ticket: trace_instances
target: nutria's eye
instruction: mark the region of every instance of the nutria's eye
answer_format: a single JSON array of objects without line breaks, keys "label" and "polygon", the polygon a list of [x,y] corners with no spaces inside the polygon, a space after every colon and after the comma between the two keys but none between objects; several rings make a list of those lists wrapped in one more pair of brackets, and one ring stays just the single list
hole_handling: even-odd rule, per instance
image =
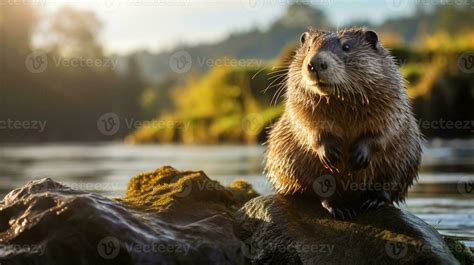
[{"label": "nutria's eye", "polygon": [[350,49],[350,45],[346,43],[347,44],[343,44],[342,46],[342,50],[345,52],[348,52]]}]

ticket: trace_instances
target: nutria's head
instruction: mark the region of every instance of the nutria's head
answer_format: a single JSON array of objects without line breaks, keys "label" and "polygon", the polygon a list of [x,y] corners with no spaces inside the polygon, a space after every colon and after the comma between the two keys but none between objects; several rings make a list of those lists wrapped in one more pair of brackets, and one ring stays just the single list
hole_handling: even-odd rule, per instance
[{"label": "nutria's head", "polygon": [[290,89],[296,89],[296,92],[321,97],[359,98],[365,100],[367,94],[372,94],[369,90],[385,88],[381,87],[376,87],[388,82],[390,87],[395,86],[403,86],[403,83],[393,59],[387,50],[382,47],[375,32],[361,28],[353,28],[334,32],[311,30],[302,34],[300,40],[300,46],[291,65],[289,73]]}]

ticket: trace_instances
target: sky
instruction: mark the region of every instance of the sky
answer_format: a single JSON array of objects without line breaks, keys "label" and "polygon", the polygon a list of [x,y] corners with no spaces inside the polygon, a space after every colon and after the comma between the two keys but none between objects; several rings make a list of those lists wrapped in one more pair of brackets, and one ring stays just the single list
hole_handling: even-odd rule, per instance
[{"label": "sky", "polygon": [[[147,49],[154,52],[171,48],[178,44],[212,43],[224,38],[231,32],[248,30],[256,27],[264,29],[285,12],[286,6],[293,0],[29,0],[37,3],[45,16],[49,15],[66,5],[81,9],[93,10],[104,25],[99,37],[107,53],[125,54],[138,49]],[[334,25],[343,25],[355,20],[367,20],[378,24],[387,18],[410,14],[413,10],[413,1],[403,0],[295,0],[297,2],[310,4],[324,10]]]}]

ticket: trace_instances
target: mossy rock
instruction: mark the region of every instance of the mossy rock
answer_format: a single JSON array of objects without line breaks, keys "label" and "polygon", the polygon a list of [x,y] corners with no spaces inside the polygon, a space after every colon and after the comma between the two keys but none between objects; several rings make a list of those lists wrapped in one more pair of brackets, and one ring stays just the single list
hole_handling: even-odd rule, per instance
[{"label": "mossy rock", "polygon": [[474,256],[470,249],[466,246],[454,238],[448,236],[444,236],[444,240],[447,245],[453,254],[460,263],[462,265],[470,265],[474,264]]},{"label": "mossy rock", "polygon": [[321,206],[319,202],[310,200],[306,197],[292,196],[267,195],[258,197],[246,203],[242,209],[238,212],[236,218],[239,222],[239,238],[247,244],[248,256],[253,264],[347,264],[360,265],[365,264],[411,264],[415,265],[450,264],[459,264],[439,234],[434,228],[417,217],[404,210],[391,206],[387,206],[377,210],[360,214],[350,221],[333,219]]},{"label": "mossy rock", "polygon": [[[0,264],[16,265],[31,264],[45,265],[84,264],[122,265],[129,264],[176,264],[428,264],[458,264],[455,257],[463,264],[472,264],[468,248],[453,239],[441,237],[436,230],[409,212],[392,207],[387,207],[361,215],[350,221],[337,220],[329,216],[320,204],[297,196],[287,197],[276,195],[258,196],[249,183],[239,180],[226,187],[210,179],[201,171],[179,171],[166,165],[150,173],[139,174],[130,180],[124,197],[113,200],[99,195],[72,189],[48,179],[34,181],[9,193],[0,204]],[[15,246],[37,246],[18,250]],[[155,246],[161,247],[151,251],[143,250]]]},{"label": "mossy rock", "polygon": [[222,186],[219,182],[212,180],[202,171],[179,171],[169,166],[163,166],[150,173],[143,173],[136,176],[130,180],[124,197],[117,200],[146,211],[159,211],[173,206],[199,202],[223,206],[230,211],[234,211],[241,207],[245,202],[259,195],[253,189],[251,185],[241,180],[234,181],[229,187]]},{"label": "mossy rock", "polygon": [[153,172],[140,174],[131,179],[124,197],[112,200],[99,195],[72,189],[48,179],[34,181],[9,193],[0,204],[0,264],[17,265],[31,264],[42,265],[75,265],[90,264],[113,265],[166,264],[247,264],[248,259],[244,254],[243,244],[235,234],[235,220],[232,214],[249,198],[257,196],[249,184],[241,181],[235,182],[227,188],[210,179],[202,171],[178,171],[170,167],[161,167]]}]

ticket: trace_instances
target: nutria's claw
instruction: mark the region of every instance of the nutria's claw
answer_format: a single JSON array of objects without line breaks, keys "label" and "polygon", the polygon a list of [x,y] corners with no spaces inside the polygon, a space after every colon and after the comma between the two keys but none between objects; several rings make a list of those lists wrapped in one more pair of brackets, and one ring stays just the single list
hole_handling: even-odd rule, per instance
[{"label": "nutria's claw", "polygon": [[354,218],[357,214],[355,210],[352,208],[341,206],[330,205],[327,201],[326,201],[322,203],[323,207],[328,211],[330,215],[337,219],[344,220],[350,220]]},{"label": "nutria's claw", "polygon": [[350,166],[352,170],[356,171],[367,168],[370,162],[370,152],[369,147],[365,144],[357,144],[353,150],[350,159]]},{"label": "nutria's claw", "polygon": [[329,212],[334,218],[342,220],[349,220],[353,219],[356,215],[356,211],[351,208],[333,208],[333,210]]},{"label": "nutria's claw", "polygon": [[362,204],[361,209],[366,210],[375,210],[383,206],[385,203],[384,201],[372,200],[368,200]]},{"label": "nutria's claw", "polygon": [[367,200],[361,205],[361,209],[364,210],[375,210],[380,208],[387,204],[388,204],[388,194],[383,194],[383,196],[375,198],[371,198]]}]

